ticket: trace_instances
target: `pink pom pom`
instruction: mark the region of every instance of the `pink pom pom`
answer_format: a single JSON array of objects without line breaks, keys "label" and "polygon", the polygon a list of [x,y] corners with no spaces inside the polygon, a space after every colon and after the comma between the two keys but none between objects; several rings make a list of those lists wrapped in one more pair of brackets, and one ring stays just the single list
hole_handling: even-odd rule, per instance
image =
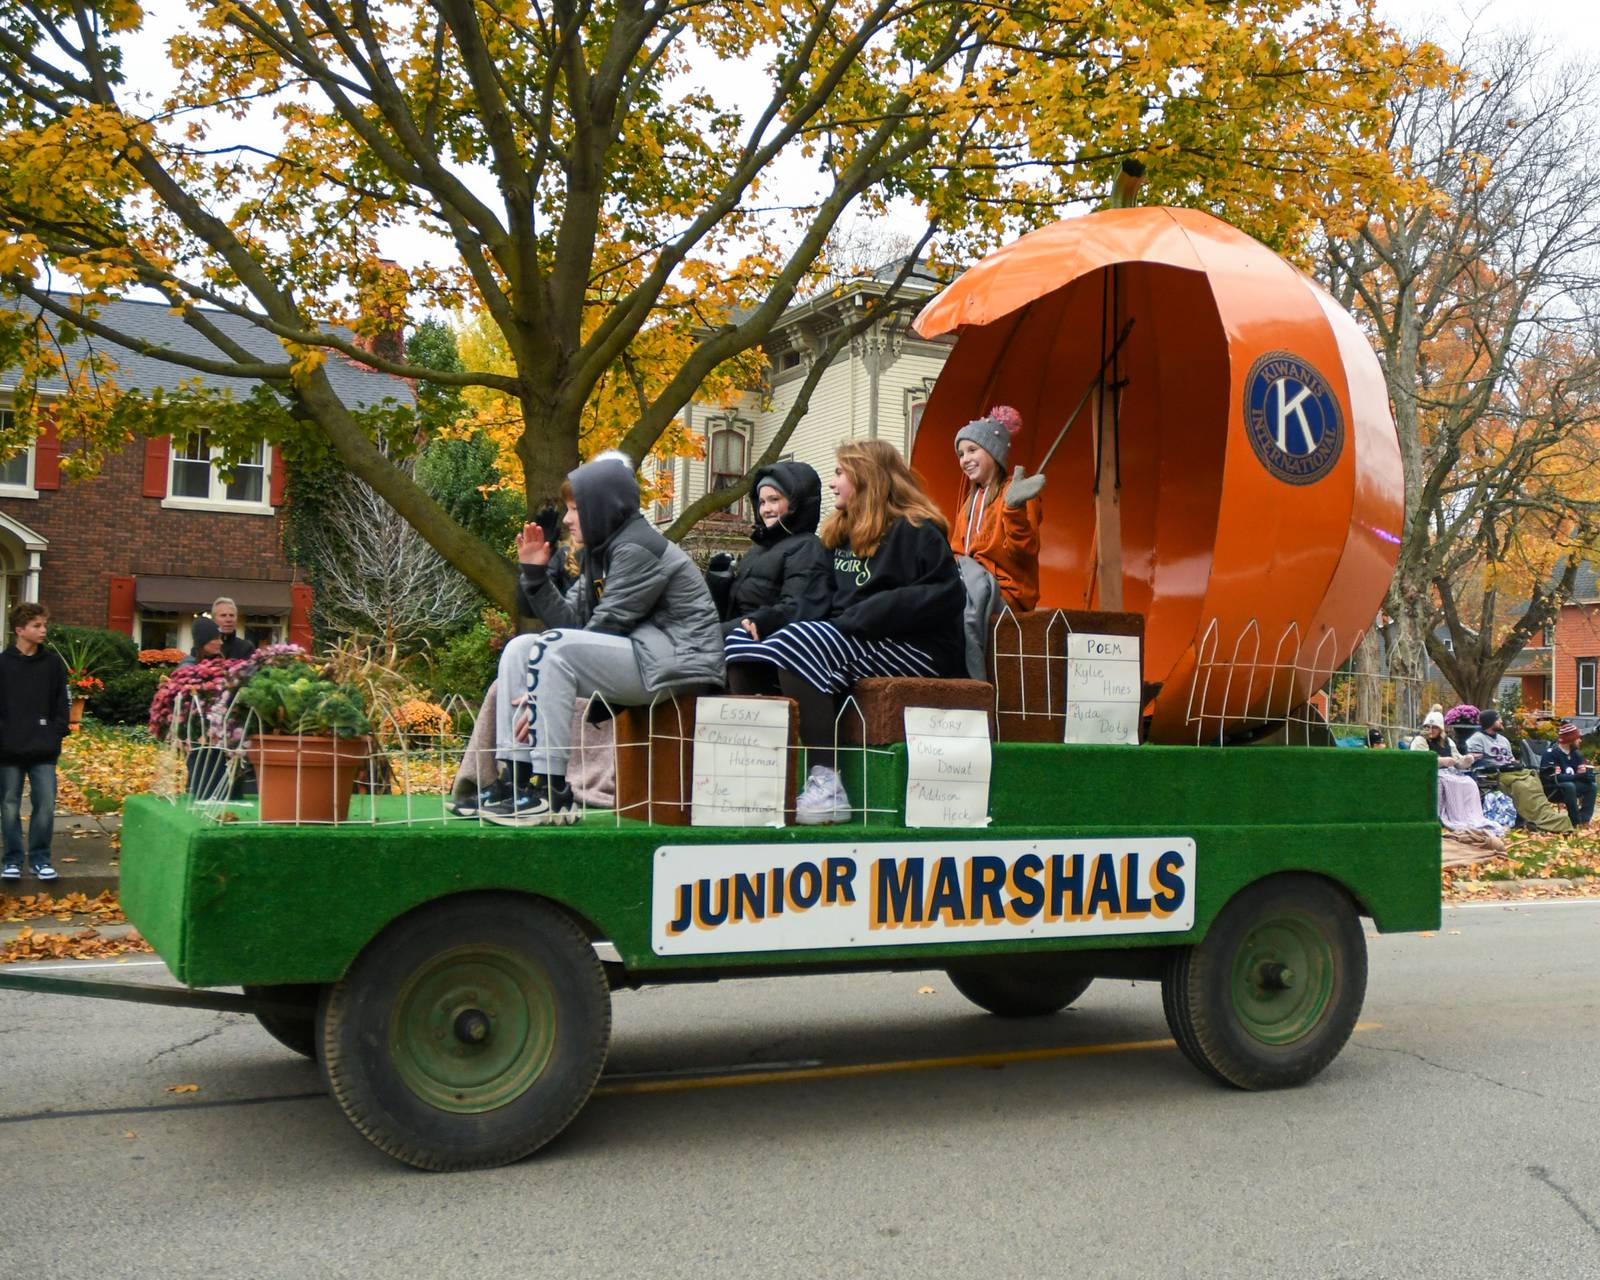
[{"label": "pink pom pom", "polygon": [[1006,429],[1009,435],[1014,436],[1020,431],[1023,425],[1022,416],[1018,410],[1008,405],[997,405],[990,409],[987,416],[997,422]]}]

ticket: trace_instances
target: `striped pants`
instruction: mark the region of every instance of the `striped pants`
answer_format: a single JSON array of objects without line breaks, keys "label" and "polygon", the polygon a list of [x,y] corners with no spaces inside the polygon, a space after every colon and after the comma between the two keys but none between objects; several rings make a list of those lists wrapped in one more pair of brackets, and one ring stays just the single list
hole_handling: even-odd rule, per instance
[{"label": "striped pants", "polygon": [[753,640],[738,629],[725,638],[725,658],[728,663],[764,663],[797,675],[817,689],[830,694],[846,691],[860,679],[871,677],[935,677],[939,674],[929,654],[913,645],[893,639],[864,640],[846,635],[829,621],[799,621],[780,628],[764,640]]}]

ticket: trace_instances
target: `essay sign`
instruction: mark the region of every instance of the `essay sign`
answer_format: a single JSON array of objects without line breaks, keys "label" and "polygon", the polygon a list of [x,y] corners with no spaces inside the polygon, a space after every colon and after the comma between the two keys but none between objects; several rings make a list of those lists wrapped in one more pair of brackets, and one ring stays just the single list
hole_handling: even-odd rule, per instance
[{"label": "essay sign", "polygon": [[658,848],[653,860],[652,947],[660,956],[972,942],[1027,938],[1187,932],[1194,922],[1195,844],[1189,837],[1141,837],[1069,841],[900,842],[738,845],[681,845]]},{"label": "essay sign", "polygon": [[691,800],[691,824],[697,826],[738,825],[783,826],[786,779],[789,768],[789,702],[783,699],[702,697],[697,700]]}]

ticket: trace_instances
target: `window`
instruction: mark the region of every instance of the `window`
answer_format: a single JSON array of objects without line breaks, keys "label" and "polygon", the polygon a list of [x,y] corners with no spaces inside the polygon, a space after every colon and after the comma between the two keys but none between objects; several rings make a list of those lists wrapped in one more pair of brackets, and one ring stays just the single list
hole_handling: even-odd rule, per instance
[{"label": "window", "polygon": [[246,638],[258,647],[281,643],[284,639],[284,621],[281,617],[246,615],[241,619],[240,627]]},{"label": "window", "polygon": [[[0,491],[22,491],[31,495],[34,491],[33,480],[33,468],[34,448],[30,445],[0,463]],[[11,409],[0,410],[0,430],[10,430],[13,425],[13,415]]]},{"label": "window", "polygon": [[180,637],[180,618],[176,612],[141,611],[138,616],[138,644],[141,649],[181,648]]},{"label": "window", "polygon": [[779,363],[780,371],[789,371],[799,367],[802,359],[800,352],[796,351],[784,352],[780,358]]},{"label": "window", "polygon": [[908,388],[905,392],[904,406],[906,427],[905,446],[905,455],[909,458],[916,441],[932,389],[934,379],[924,379],[920,385]]},{"label": "window", "polygon": [[1577,661],[1577,695],[1576,704],[1577,714],[1581,716],[1594,716],[1596,712],[1596,682],[1597,660],[1593,658],[1585,658]]},{"label": "window", "polygon": [[730,426],[725,426],[714,431],[711,438],[710,462],[712,491],[720,490],[738,481],[744,475],[746,442],[742,432]]},{"label": "window", "polygon": [[10,609],[17,604],[24,602],[26,598],[26,573],[12,571],[8,568],[0,577],[0,617],[8,617]]},{"label": "window", "polygon": [[247,456],[235,466],[232,481],[224,481],[219,468],[223,452],[211,444],[209,432],[201,429],[173,442],[168,503],[181,506],[195,504],[265,507],[268,495],[266,449],[258,442]]}]

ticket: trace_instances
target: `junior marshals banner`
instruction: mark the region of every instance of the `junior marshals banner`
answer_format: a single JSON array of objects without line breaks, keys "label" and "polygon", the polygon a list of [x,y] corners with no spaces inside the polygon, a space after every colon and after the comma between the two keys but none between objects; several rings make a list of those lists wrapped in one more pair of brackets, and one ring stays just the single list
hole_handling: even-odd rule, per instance
[{"label": "junior marshals banner", "polygon": [[1068,841],[974,841],[664,846],[653,857],[652,946],[658,955],[714,954],[1180,932],[1193,928],[1196,843],[1185,836]]}]

